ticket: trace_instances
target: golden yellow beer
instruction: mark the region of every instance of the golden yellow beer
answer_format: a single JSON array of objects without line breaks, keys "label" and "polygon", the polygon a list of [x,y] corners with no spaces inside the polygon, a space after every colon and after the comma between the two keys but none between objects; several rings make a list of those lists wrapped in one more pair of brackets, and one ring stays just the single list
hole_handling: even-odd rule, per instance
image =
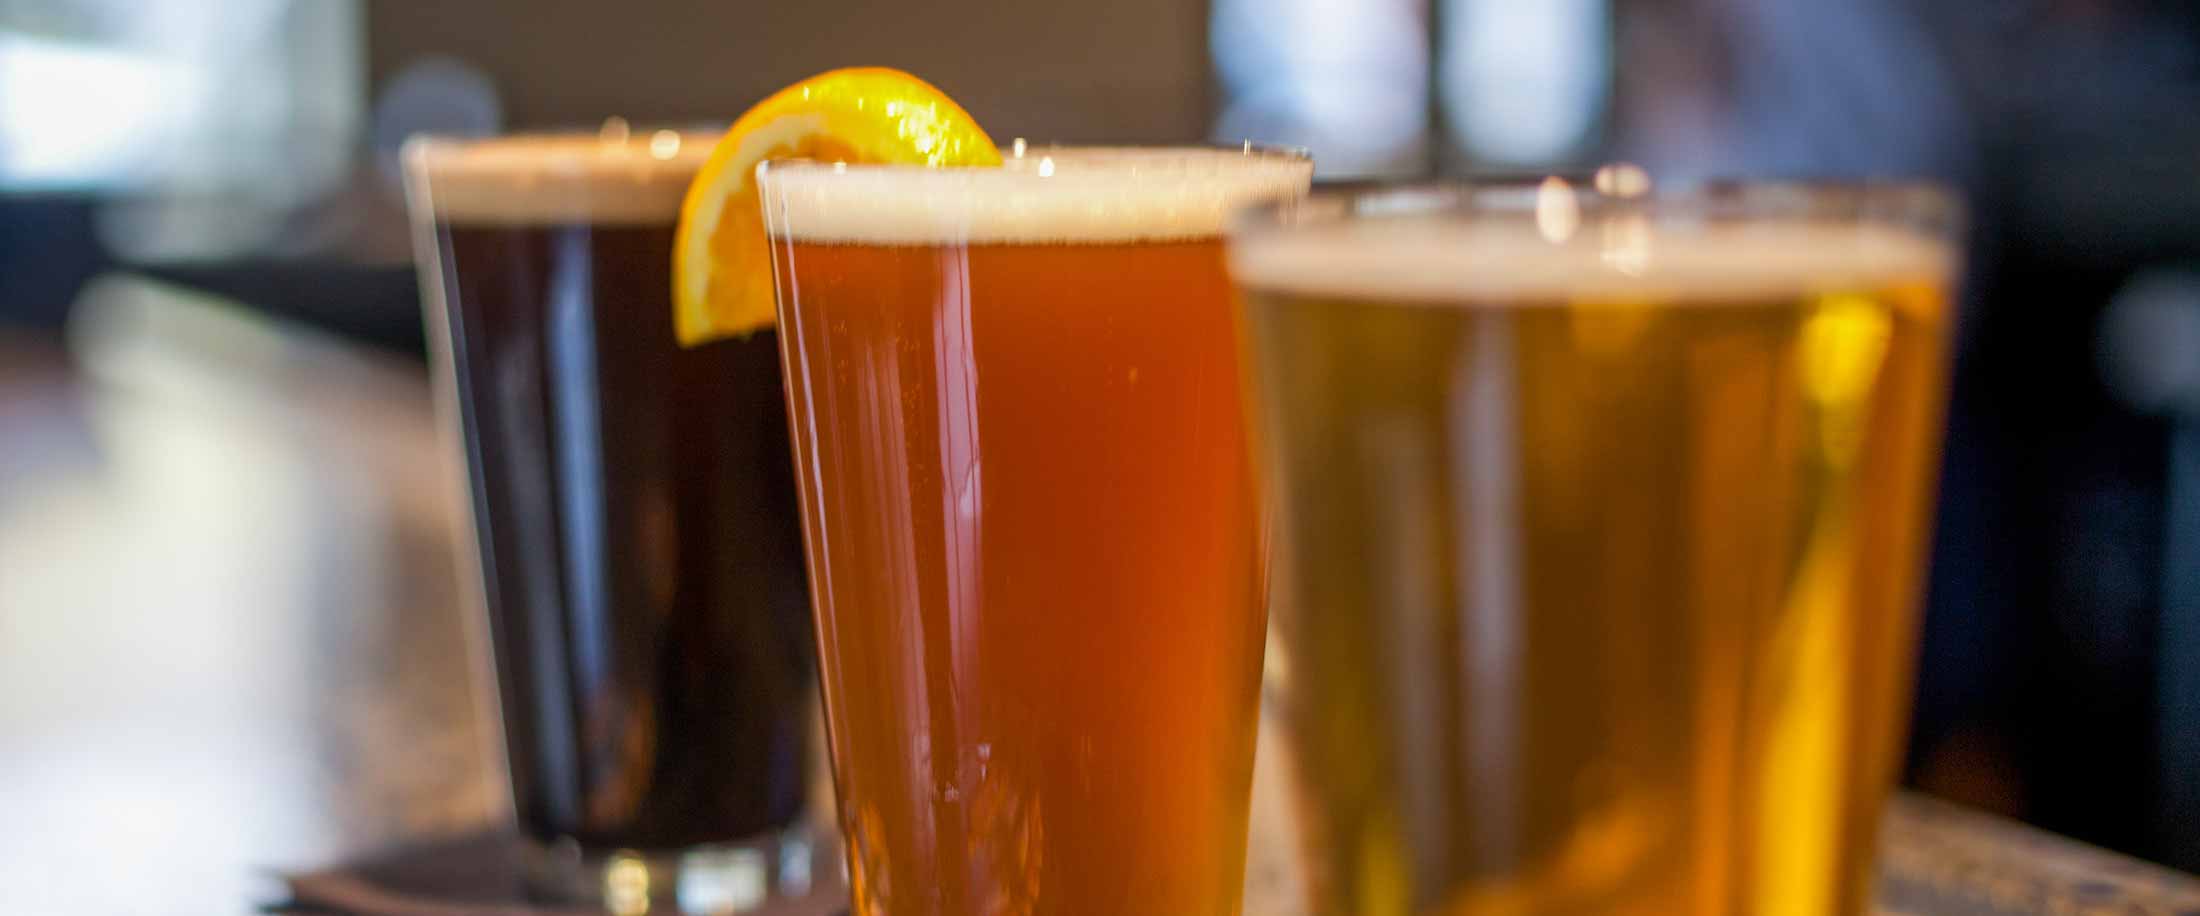
[{"label": "golden yellow beer", "polygon": [[1932,222],[1948,208],[1931,194],[1887,194],[1920,220],[1866,219],[1869,191],[1792,192],[1785,204],[1728,212],[1687,200],[1588,208],[1558,187],[1437,204],[1400,197],[1320,200],[1297,218],[1248,227],[1232,247],[1282,531],[1270,674],[1291,752],[1312,905],[1317,914],[1857,914],[1868,902],[1875,831],[1901,749],[1941,429],[1953,255]]}]

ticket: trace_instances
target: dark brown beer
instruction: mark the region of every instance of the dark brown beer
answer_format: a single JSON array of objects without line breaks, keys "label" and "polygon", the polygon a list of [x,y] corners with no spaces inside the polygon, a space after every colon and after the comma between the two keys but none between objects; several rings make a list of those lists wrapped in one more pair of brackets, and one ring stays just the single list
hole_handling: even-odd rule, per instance
[{"label": "dark brown beer", "polygon": [[669,273],[678,195],[707,143],[614,145],[587,140],[510,139],[412,155],[417,209],[431,214],[467,462],[515,803],[521,829],[535,841],[575,840],[584,848],[667,849],[749,838],[793,823],[803,804],[813,684],[813,648],[775,336],[769,331],[684,349],[674,341]]}]

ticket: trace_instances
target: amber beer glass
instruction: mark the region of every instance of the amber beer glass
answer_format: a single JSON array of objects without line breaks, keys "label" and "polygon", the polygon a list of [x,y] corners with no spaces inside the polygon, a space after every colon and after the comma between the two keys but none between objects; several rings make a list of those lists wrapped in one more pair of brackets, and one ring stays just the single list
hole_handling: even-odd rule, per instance
[{"label": "amber beer glass", "polygon": [[600,899],[622,913],[667,895],[710,902],[720,889],[764,881],[803,810],[813,702],[814,659],[776,339],[770,331],[683,348],[674,337],[670,276],[674,227],[682,196],[716,136],[616,130],[601,134],[414,141],[405,158],[439,385],[469,469],[471,508],[516,816],[526,844],[530,889],[550,898]]},{"label": "amber beer glass", "polygon": [[1311,163],[1299,154],[1247,150],[1029,149],[997,170],[770,163],[759,174],[779,293],[779,318],[836,784],[858,914],[1232,914],[1240,894],[1265,616],[1263,539],[1243,420],[1233,307],[1218,233],[1235,205],[1305,191]]},{"label": "amber beer glass", "polygon": [[1312,909],[1316,914],[1862,914],[1869,898],[1875,832],[1901,749],[1941,432],[1950,318],[1952,205],[1932,190],[1743,185],[1668,195],[1605,196],[1553,181],[1541,185],[1369,191],[1251,217],[1233,238],[1232,268],[1247,297],[1247,335],[1269,468],[1281,503],[1272,677],[1293,772]]}]

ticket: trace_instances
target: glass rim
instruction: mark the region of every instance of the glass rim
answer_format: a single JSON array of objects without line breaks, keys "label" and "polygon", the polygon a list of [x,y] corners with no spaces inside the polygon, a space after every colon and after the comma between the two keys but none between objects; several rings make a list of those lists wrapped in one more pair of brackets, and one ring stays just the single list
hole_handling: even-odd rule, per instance
[{"label": "glass rim", "polygon": [[[1206,142],[1184,143],[1116,143],[1055,141],[1033,142],[1016,137],[1009,146],[1002,148],[1003,162],[1045,156],[1045,151],[1124,152],[1139,154],[1194,153],[1239,153],[1247,159],[1312,163],[1315,155],[1305,146],[1244,141],[1235,143]],[[878,174],[902,172],[930,172],[943,171],[974,172],[997,171],[1019,176],[1021,172],[983,167],[940,167],[916,163],[870,163],[836,162],[812,158],[769,158],[758,163],[755,173],[757,178],[776,172],[814,172]]]},{"label": "glass rim", "polygon": [[397,165],[409,209],[420,216],[457,222],[526,225],[580,221],[622,224],[654,224],[676,218],[687,189],[717,145],[723,131],[647,126],[635,128],[620,120],[595,129],[547,130],[476,135],[421,133],[409,136],[399,148]]},{"label": "glass rim", "polygon": [[[426,169],[434,164],[463,165],[459,157],[503,150],[515,155],[498,168],[518,168],[520,153],[530,157],[529,168],[581,168],[601,163],[609,159],[643,153],[669,167],[689,163],[699,168],[725,131],[724,125],[656,123],[626,125],[622,119],[616,132],[609,121],[595,129],[579,126],[478,134],[440,132],[421,132],[408,135],[398,146],[398,161],[406,172]],[[656,137],[663,134],[675,135],[680,141],[669,154],[656,155],[651,147]],[[445,164],[433,161],[447,157]]]},{"label": "glass rim", "polygon": [[1960,283],[1964,266],[1962,205],[1950,191],[1928,182],[1717,179],[1653,189],[1638,169],[1624,183],[1604,174],[1579,183],[1557,176],[1436,182],[1366,182],[1327,187],[1297,201],[1265,203],[1236,211],[1223,227],[1232,274],[1241,287],[1286,288],[1348,296],[1379,289],[1414,300],[1441,301],[1461,295],[1627,301],[1684,297],[1704,292],[1839,290],[1895,278]]},{"label": "glass rim", "polygon": [[1239,208],[1263,199],[1303,194],[1311,180],[1314,159],[1303,149],[1243,143],[1227,145],[1025,145],[1014,147],[1001,167],[932,167],[915,164],[866,164],[784,159],[759,162],[752,179],[764,205],[766,233],[771,237],[886,244],[989,243],[1081,243],[1221,239]]},{"label": "glass rim", "polygon": [[631,122],[614,116],[595,126],[582,123],[557,124],[483,133],[440,130],[417,131],[406,135],[399,144],[401,148],[420,146],[447,148],[495,145],[518,142],[566,142],[594,139],[606,144],[645,144],[655,134],[669,132],[684,138],[708,137],[715,141],[727,131],[728,125],[722,122],[672,120]]},{"label": "glass rim", "polygon": [[1230,238],[1256,236],[1311,224],[1399,219],[1534,219],[1552,195],[1562,195],[1580,217],[1639,216],[1651,221],[1712,220],[1773,223],[1813,221],[1901,225],[1953,240],[1967,227],[1967,208],[1959,193],[1944,183],[1911,179],[1760,179],[1723,176],[1656,185],[1639,169],[1614,173],[1610,167],[1592,172],[1527,173],[1469,176],[1453,180],[1371,180],[1318,185],[1303,199],[1262,203],[1241,209],[1225,226]]}]

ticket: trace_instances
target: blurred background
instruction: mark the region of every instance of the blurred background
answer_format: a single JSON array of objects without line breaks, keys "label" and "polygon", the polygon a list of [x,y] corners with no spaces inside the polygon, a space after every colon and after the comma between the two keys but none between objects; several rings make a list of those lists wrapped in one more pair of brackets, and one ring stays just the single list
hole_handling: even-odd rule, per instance
[{"label": "blurred background", "polygon": [[[462,715],[468,685],[439,673],[368,734],[331,732],[322,711],[374,675],[302,660],[290,646],[441,673],[464,647],[443,461],[432,434],[417,294],[394,151],[410,133],[723,122],[775,87],[830,66],[879,63],[918,72],[963,102],[995,136],[1070,141],[1258,140],[1311,146],[1327,179],[1558,169],[1627,159],[1660,176],[1931,177],[1960,187],[1973,203],[1970,261],[1908,779],[1922,789],[2186,870],[2200,870],[2200,4],[2171,0],[1184,0],[763,3],[494,0],[433,4],[317,0],[0,0],[0,824],[0,887],[33,888],[112,862],[147,863],[106,894],[191,880],[243,896],[255,878],[226,863],[311,864],[406,832],[475,822],[505,803],[457,765],[416,792],[447,801],[412,811],[363,811],[378,752],[479,762],[480,748],[416,744],[406,718]],[[431,615],[450,639],[357,652],[402,631],[392,617]]]}]

